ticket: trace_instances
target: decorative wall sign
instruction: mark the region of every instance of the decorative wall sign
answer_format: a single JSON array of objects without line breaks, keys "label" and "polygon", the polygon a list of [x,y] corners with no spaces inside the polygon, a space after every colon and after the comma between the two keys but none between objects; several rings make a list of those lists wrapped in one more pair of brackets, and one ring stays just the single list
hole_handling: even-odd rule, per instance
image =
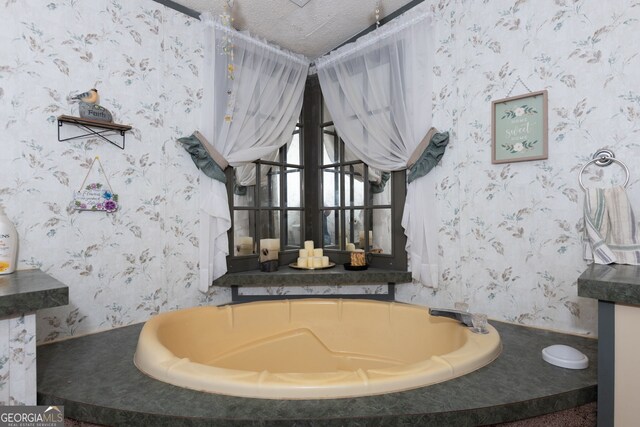
[{"label": "decorative wall sign", "polygon": [[110,189],[105,189],[101,183],[93,183],[88,185],[83,189],[74,193],[74,200],[73,205],[76,210],[85,210],[98,211],[113,212],[117,210],[118,206],[118,195],[113,193]]},{"label": "decorative wall sign", "polygon": [[547,90],[492,101],[492,164],[547,159],[548,157],[548,119],[547,106],[548,102]]},{"label": "decorative wall sign", "polygon": [[[118,195],[114,193],[110,185],[98,156],[92,162],[79,191],[74,192],[74,198],[72,205],[74,209],[84,211],[93,211],[114,212],[119,208],[118,199]],[[102,183],[92,183],[85,186],[86,181],[96,161],[98,161],[99,168],[107,184],[106,188]]]}]

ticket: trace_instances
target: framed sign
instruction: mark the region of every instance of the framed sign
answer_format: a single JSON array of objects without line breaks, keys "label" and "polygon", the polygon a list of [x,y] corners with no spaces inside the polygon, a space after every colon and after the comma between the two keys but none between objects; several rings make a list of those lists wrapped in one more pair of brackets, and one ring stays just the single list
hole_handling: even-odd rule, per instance
[{"label": "framed sign", "polygon": [[492,164],[548,159],[548,117],[547,106],[548,102],[547,91],[543,90],[513,97],[492,101]]}]

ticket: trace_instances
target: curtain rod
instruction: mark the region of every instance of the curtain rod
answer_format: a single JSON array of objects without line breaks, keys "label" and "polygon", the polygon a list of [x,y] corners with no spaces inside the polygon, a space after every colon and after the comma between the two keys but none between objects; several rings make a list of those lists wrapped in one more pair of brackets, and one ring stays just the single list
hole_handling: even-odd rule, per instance
[{"label": "curtain rod", "polygon": [[[196,19],[200,19],[200,13],[183,5],[179,4],[172,0],[152,0],[158,3]],[[394,11],[380,20],[380,26],[384,25],[396,17],[409,10],[421,3],[425,0],[413,0]],[[368,27],[329,51],[319,56],[324,56],[332,51],[352,42],[374,30],[377,28],[376,24],[373,24]],[[309,68],[309,75],[316,74],[315,63],[312,61]]]},{"label": "curtain rod", "polygon": [[[418,22],[426,20],[430,22],[431,14],[426,11],[424,13],[420,13],[402,22],[398,22],[399,25],[390,26],[380,30],[378,33],[364,36],[356,42],[346,45],[342,48],[334,50],[329,54],[321,57],[323,66],[340,60],[340,59],[351,56],[354,52],[359,51],[379,42],[380,40],[404,30],[408,27],[416,25]],[[316,68],[319,66],[316,62]]]},{"label": "curtain rod", "polygon": [[[418,5],[419,4],[424,2],[424,0],[412,0],[412,1],[394,11],[380,20],[380,24],[378,27],[375,23],[366,28],[334,48],[324,54],[320,55],[318,58],[326,55],[348,44],[356,41],[363,36],[386,24],[392,20]],[[312,75],[317,74],[315,60],[311,62],[308,75]]]},{"label": "curtain rod", "polygon": [[[380,26],[382,26],[400,15],[411,9],[419,4],[424,2],[424,0],[412,0],[412,1],[394,11],[380,20]],[[334,48],[324,54],[319,56],[323,56],[335,50],[340,48],[345,45],[356,41],[361,37],[373,31],[378,28],[375,23],[365,29],[350,38]]]},{"label": "curtain rod", "polygon": [[269,42],[261,37],[255,36],[246,31],[239,31],[224,25],[213,17],[210,12],[206,12],[201,15],[201,21],[206,25],[212,26],[216,29],[230,34],[234,38],[238,38],[285,57],[302,65],[308,66],[310,61],[304,55],[292,52],[277,45]]},{"label": "curtain rod", "polygon": [[192,9],[175,2],[171,0],[152,0],[167,7],[182,13],[195,19],[199,19],[200,13]]}]

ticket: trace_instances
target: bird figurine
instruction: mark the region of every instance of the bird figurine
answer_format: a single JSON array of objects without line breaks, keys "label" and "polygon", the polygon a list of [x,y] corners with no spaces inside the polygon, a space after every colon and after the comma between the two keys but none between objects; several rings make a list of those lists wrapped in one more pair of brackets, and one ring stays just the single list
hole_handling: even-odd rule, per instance
[{"label": "bird figurine", "polygon": [[99,97],[97,89],[93,88],[87,91],[68,98],[71,101],[79,101],[79,115],[81,118],[108,122],[113,122],[113,117],[109,110],[99,105]]},{"label": "bird figurine", "polygon": [[78,100],[85,103],[90,104],[98,104],[99,100],[99,97],[97,89],[93,88],[88,91],[77,95],[72,97],[71,99],[74,100]]}]

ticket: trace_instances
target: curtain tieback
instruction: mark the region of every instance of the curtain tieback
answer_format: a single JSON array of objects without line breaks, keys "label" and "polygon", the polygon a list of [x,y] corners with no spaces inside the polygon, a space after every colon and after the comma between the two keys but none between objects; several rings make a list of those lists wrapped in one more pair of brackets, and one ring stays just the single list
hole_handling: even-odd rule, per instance
[{"label": "curtain tieback", "polygon": [[414,180],[419,178],[425,175],[435,167],[444,154],[447,145],[449,141],[449,132],[440,133],[432,127],[415,150],[407,163],[407,167],[409,171],[408,176],[408,182],[410,183]]},{"label": "curtain tieback", "polygon": [[229,164],[220,154],[206,139],[200,132],[195,131],[192,135],[177,139],[189,154],[194,163],[205,175],[222,183],[226,183],[226,178],[224,170]]},{"label": "curtain tieback", "polygon": [[208,141],[199,131],[195,131],[193,135],[200,141],[202,145],[215,163],[224,171],[229,165],[225,158],[216,150],[212,144],[208,142]]}]

